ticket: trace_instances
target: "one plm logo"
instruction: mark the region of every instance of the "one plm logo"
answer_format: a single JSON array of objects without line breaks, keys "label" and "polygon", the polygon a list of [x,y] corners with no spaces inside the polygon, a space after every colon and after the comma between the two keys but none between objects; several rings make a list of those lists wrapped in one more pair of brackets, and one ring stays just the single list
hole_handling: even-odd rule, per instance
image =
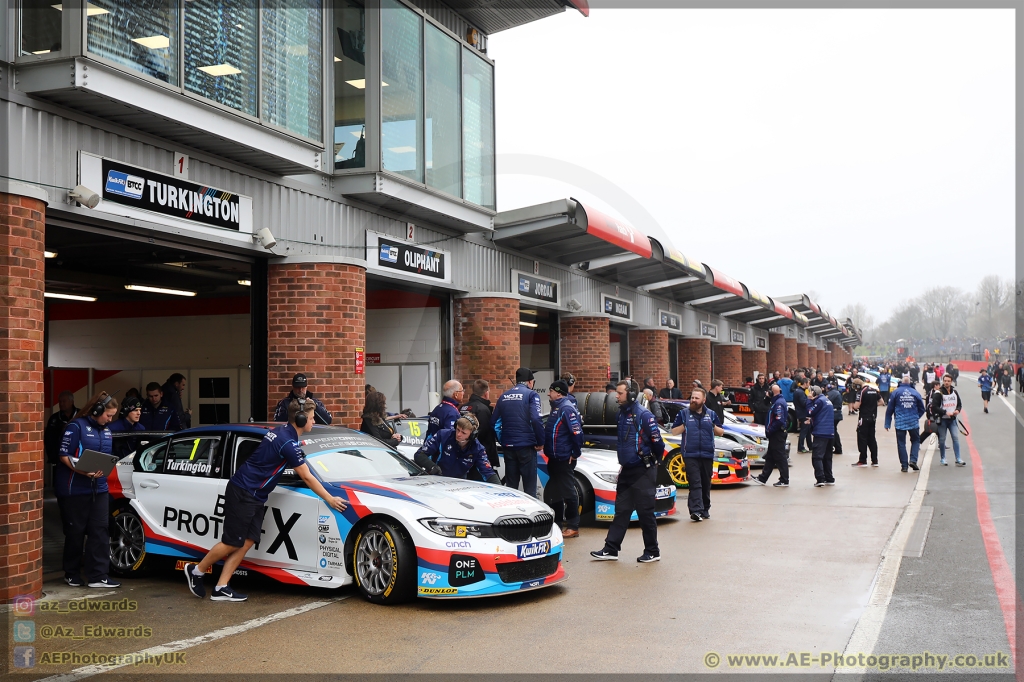
[{"label": "one plm logo", "polygon": [[387,262],[397,264],[399,251],[397,247],[389,244],[381,244],[380,249],[379,260],[382,262]]},{"label": "one plm logo", "polygon": [[518,287],[519,291],[523,293],[530,293],[530,281],[526,278],[520,276]]},{"label": "one plm logo", "polygon": [[141,199],[145,183],[144,178],[113,170],[110,170],[107,177],[105,190],[110,193],[135,199]]}]

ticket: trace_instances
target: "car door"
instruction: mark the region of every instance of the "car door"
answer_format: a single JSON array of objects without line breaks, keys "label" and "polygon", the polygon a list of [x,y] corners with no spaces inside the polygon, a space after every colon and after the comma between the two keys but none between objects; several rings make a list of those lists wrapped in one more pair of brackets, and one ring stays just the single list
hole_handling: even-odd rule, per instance
[{"label": "car door", "polygon": [[223,525],[224,490],[227,482],[223,477],[224,446],[227,434],[222,432],[197,434],[173,438],[168,442],[143,451],[139,458],[140,466],[133,476],[138,506],[146,524],[159,535],[168,546],[169,554],[194,555],[195,550],[209,550],[219,541]]}]

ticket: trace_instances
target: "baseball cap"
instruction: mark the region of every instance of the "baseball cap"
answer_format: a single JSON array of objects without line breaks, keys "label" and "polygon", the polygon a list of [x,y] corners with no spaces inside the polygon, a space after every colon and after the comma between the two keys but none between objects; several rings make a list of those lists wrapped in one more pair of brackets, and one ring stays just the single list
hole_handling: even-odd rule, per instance
[{"label": "baseball cap", "polygon": [[529,368],[521,367],[516,370],[515,378],[517,382],[523,382],[530,381],[534,380],[534,374]]},{"label": "baseball cap", "polygon": [[562,395],[568,395],[568,385],[566,381],[560,379],[555,381],[550,385],[549,390],[551,390],[561,394]]},{"label": "baseball cap", "polygon": [[306,387],[307,385],[307,379],[306,375],[302,373],[297,373],[293,378],[292,382],[292,386],[297,388]]}]

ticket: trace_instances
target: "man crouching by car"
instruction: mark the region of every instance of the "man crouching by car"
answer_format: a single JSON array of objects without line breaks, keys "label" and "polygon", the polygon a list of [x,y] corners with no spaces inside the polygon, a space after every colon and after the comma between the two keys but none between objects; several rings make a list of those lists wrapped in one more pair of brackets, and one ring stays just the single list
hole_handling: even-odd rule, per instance
[{"label": "man crouching by car", "polygon": [[292,469],[312,491],[325,500],[329,506],[340,512],[347,508],[347,503],[342,498],[331,496],[310,471],[298,442],[299,436],[312,430],[316,405],[312,400],[293,399],[288,406],[288,423],[277,427],[267,433],[259,446],[231,478],[226,486],[223,531],[220,542],[212,548],[198,564],[186,562],[184,569],[189,589],[196,597],[205,598],[203,575],[216,561],[224,560],[224,565],[217,584],[211,596],[212,601],[245,601],[248,596],[231,590],[228,582],[250,548],[260,539],[267,500],[286,468]]},{"label": "man crouching by car", "polygon": [[489,483],[500,485],[500,479],[490,466],[484,446],[478,440],[479,423],[474,415],[468,413],[457,420],[453,429],[442,429],[429,438],[414,455],[415,463],[432,474],[455,478],[465,478],[474,467],[482,479]]}]

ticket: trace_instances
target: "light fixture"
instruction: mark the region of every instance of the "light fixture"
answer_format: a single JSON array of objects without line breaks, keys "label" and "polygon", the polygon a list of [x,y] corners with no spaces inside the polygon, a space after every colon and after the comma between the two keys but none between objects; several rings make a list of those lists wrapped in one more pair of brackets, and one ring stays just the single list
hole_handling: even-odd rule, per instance
[{"label": "light fixture", "polygon": [[48,259],[55,258],[57,257],[58,253],[53,251],[44,251],[44,257]]},{"label": "light fixture", "polygon": [[50,292],[45,292],[43,297],[48,298],[61,299],[78,301],[89,302],[94,302],[98,299],[94,297]]},{"label": "light fixture", "polygon": [[165,262],[164,265],[169,266],[182,268],[186,268],[191,267],[192,264],[188,262]]},{"label": "light fixture", "polygon": [[165,294],[191,297],[196,296],[196,292],[181,290],[130,284],[125,286],[125,290]]},{"label": "light fixture", "polygon": [[524,321],[520,320],[522,321],[519,321],[519,325],[524,327],[537,328],[538,324],[536,323]]},{"label": "light fixture", "polygon": [[44,50],[34,51],[31,53],[34,55],[39,55],[48,54],[52,51],[48,49]]},{"label": "light fixture", "polygon": [[244,286],[251,286],[251,280],[245,279],[240,279],[236,281],[239,283],[237,284]]},{"label": "light fixture", "polygon": [[[355,79],[346,81],[346,83],[358,89],[365,89],[366,83],[365,79]],[[386,87],[389,85],[385,82],[381,80],[381,86]]]},{"label": "light fixture", "polygon": [[241,73],[241,70],[228,63],[222,63],[222,64],[203,66],[198,67],[199,70],[211,76],[218,77]]},{"label": "light fixture", "polygon": [[333,59],[335,63],[338,63],[342,61],[341,59],[336,56],[335,55]]},{"label": "light fixture", "polygon": [[[99,15],[108,14],[109,11],[92,3],[87,3],[87,15],[91,17]],[[50,5],[58,11],[62,11],[62,3]]]},{"label": "light fixture", "polygon": [[169,37],[162,35],[155,35],[151,36],[138,38],[133,38],[131,41],[150,49],[164,49],[169,47]]}]

